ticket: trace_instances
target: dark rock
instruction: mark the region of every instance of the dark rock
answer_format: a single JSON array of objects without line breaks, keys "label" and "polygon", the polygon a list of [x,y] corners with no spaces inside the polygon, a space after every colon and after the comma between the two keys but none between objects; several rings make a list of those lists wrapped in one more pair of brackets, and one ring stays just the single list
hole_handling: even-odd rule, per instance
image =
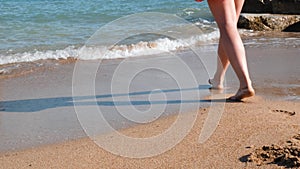
[{"label": "dark rock", "polygon": [[272,13],[281,14],[300,14],[300,0],[272,0]]},{"label": "dark rock", "polygon": [[300,14],[300,0],[245,0],[245,1],[244,5],[242,9],[242,13],[264,13],[283,14]]},{"label": "dark rock", "polygon": [[248,14],[243,14],[241,15],[240,15],[238,23],[238,27],[241,28],[247,29],[254,30],[258,31],[271,30],[271,29],[263,24],[260,17],[256,17],[252,15]]},{"label": "dark rock", "polygon": [[245,13],[272,13],[272,7],[271,0],[245,0],[244,7],[243,5],[242,12]]},{"label": "dark rock", "polygon": [[[295,23],[289,26],[282,31],[286,32],[300,32],[300,22],[296,22],[298,23]],[[295,115],[295,112],[294,113]]]}]

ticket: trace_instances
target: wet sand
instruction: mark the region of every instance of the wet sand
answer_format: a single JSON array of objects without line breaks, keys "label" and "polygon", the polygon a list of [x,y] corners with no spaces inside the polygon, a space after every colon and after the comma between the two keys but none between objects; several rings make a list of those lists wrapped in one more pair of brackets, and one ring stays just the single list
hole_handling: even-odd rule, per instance
[{"label": "wet sand", "polygon": [[[1,89],[0,133],[1,137],[0,144],[0,164],[4,168],[98,168],[217,168],[221,165],[225,168],[238,168],[256,166],[251,163],[244,163],[244,157],[262,145],[281,143],[299,132],[300,109],[299,98],[300,79],[299,56],[299,49],[295,48],[285,49],[274,49],[247,48],[249,66],[257,96],[247,100],[243,103],[226,103],[221,98],[220,103],[225,103],[225,110],[216,130],[208,140],[201,144],[198,140],[204,121],[208,117],[209,107],[213,99],[207,97],[211,95],[207,85],[207,79],[213,72],[215,68],[215,46],[204,49],[197,48],[193,51],[201,55],[201,60],[191,51],[182,52],[174,56],[168,54],[163,56],[135,58],[128,59],[125,66],[134,69],[133,65],[142,65],[140,71],[143,67],[150,67],[145,63],[156,63],[152,66],[172,70],[184,63],[189,67],[194,81],[178,86],[183,81],[176,74],[172,77],[162,71],[154,70],[144,71],[134,78],[127,91],[118,90],[111,91],[110,86],[116,71],[123,60],[103,61],[96,77],[96,85],[95,92],[97,103],[106,119],[113,127],[130,136],[141,138],[159,134],[171,125],[178,115],[181,105],[185,105],[184,113],[197,112],[197,117],[192,129],[182,141],[167,152],[154,157],[142,159],[131,159],[112,154],[102,149],[87,137],[78,120],[74,108],[74,103],[78,102],[78,106],[85,108],[93,105],[93,99],[87,90],[77,94],[74,102],[72,95],[72,78],[75,63],[62,64],[52,69],[46,69],[21,76],[3,79],[0,83]],[[142,124],[128,120],[118,113],[117,107],[124,108],[125,112],[130,109],[132,103],[138,112],[148,110],[151,103],[148,99],[153,97],[154,108],[158,108],[162,105],[167,105],[165,110],[160,114],[153,114],[142,116],[138,115],[131,117],[138,121],[154,121],[150,123]],[[227,82],[226,97],[236,92],[237,80],[231,68],[226,77]],[[84,79],[89,78],[89,72],[94,71],[91,65],[98,65],[97,61],[83,62],[84,71],[77,86],[86,87]],[[117,76],[121,87],[126,82],[126,74],[130,73],[129,69],[124,69],[129,71]],[[161,92],[155,93],[156,89],[164,90],[168,102],[157,102],[165,99]],[[96,132],[99,134],[110,133],[105,127],[100,125],[101,130]],[[131,103],[123,99],[129,95]],[[117,94],[117,100],[111,100]],[[180,57],[182,62],[175,62]],[[284,111],[296,113],[291,115]],[[160,116],[156,121],[152,120]]]}]

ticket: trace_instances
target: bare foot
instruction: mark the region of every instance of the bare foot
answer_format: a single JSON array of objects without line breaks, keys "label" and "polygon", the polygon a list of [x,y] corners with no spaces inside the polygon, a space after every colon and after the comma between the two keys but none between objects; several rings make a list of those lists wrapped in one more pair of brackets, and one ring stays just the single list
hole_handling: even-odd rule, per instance
[{"label": "bare foot", "polygon": [[245,98],[250,97],[255,95],[255,92],[253,88],[246,88],[242,89],[239,89],[238,91],[235,95],[228,98],[230,101],[240,101]]},{"label": "bare foot", "polygon": [[209,79],[208,82],[211,86],[210,89],[221,90],[223,89],[223,85],[222,84],[215,81],[213,80],[215,79]]}]

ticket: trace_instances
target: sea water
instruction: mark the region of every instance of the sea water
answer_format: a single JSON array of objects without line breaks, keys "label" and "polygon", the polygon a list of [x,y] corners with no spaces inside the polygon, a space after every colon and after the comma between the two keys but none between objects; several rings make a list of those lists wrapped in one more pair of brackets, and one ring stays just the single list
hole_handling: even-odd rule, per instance
[{"label": "sea water", "polygon": [[[192,0],[188,1],[184,0],[154,0],[150,1],[138,0],[53,0],[0,0],[0,67],[12,63],[31,63],[38,60],[61,59],[73,58],[80,59],[108,59],[133,57],[149,54],[157,53],[157,51],[171,51],[197,44],[209,44],[218,42],[219,33],[216,24],[206,1],[199,3]],[[110,31],[107,35],[98,37],[102,42],[111,41],[113,37],[123,37],[117,40],[124,42],[115,46],[104,46],[104,49],[111,49],[108,54],[95,57],[78,56],[80,51],[94,34],[110,23],[115,23],[115,26],[109,27]],[[155,26],[163,31],[172,31],[181,26],[183,22],[184,20],[198,27],[200,31],[185,33],[185,36],[173,39],[161,34],[141,34],[137,36],[129,36],[123,31],[130,30],[134,31],[149,26]],[[262,39],[266,35],[262,33],[259,38],[248,41],[249,44],[261,46],[265,44],[282,45],[290,44],[299,46],[299,38],[288,39],[284,38]],[[173,19],[166,21],[166,18],[162,18],[161,22],[156,16],[155,24],[143,23],[139,24],[140,21],[146,19],[140,16],[140,20],[132,20],[121,24],[117,23],[133,15],[148,13],[145,17],[151,17],[151,12],[166,14],[183,20]],[[244,35],[249,37],[254,32],[248,31],[243,31]],[[7,70],[1,68],[0,73]]]},{"label": "sea water", "polygon": [[[19,62],[30,62],[42,59],[56,59],[72,57],[77,57],[78,51],[94,33],[102,27],[114,21],[130,15],[148,12],[152,12],[165,13],[179,17],[196,24],[205,26],[208,34],[207,39],[212,39],[217,38],[216,27],[208,7],[207,3],[198,3],[194,1],[174,0],[166,0],[162,1],[156,0],[151,1],[137,0],[125,1],[127,0],[60,0],[17,0],[13,1],[9,0],[0,0],[0,65]],[[141,26],[132,23],[121,25],[110,33],[120,34],[124,29],[132,28]],[[154,41],[160,39],[159,37],[150,39],[145,36],[139,36],[138,40],[132,41],[132,45],[138,44],[145,41]],[[163,37],[164,41],[160,40],[160,45],[167,43],[170,39]],[[109,57],[116,58],[113,53]],[[167,25],[160,25],[164,27]]]}]

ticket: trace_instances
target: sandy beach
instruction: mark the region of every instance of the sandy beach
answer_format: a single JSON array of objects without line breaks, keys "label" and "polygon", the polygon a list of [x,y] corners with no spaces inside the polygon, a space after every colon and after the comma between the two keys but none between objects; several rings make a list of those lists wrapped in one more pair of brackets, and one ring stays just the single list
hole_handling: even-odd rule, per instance
[{"label": "sandy beach", "polygon": [[[152,157],[139,159],[124,157],[108,152],[93,142],[84,131],[78,120],[74,105],[80,108],[87,108],[94,106],[92,102],[94,98],[86,93],[91,91],[78,92],[74,97],[74,87],[89,87],[85,82],[93,71],[93,65],[98,65],[97,61],[84,61],[83,66],[85,71],[78,74],[80,79],[79,83],[74,85],[74,72],[75,62],[62,63],[51,69],[44,69],[23,75],[11,77],[3,77],[0,83],[1,96],[0,127],[0,168],[253,168],[257,167],[257,163],[247,162],[249,154],[265,145],[277,144],[281,145],[300,132],[299,75],[300,71],[299,62],[299,48],[269,48],[247,47],[247,52],[250,70],[257,96],[238,103],[225,102],[223,94],[216,94],[217,99],[213,98],[206,81],[215,69],[215,59],[211,59],[215,54],[216,45],[208,48],[198,48],[193,51],[186,51],[178,53],[175,57],[169,54],[157,57],[132,58],[127,60],[125,66],[141,65],[139,70],[150,67],[145,63],[154,63],[159,68],[164,67],[166,71],[176,69],[184,62],[189,67],[195,81],[188,83],[182,83],[178,76],[171,77],[162,72],[155,70],[146,71],[135,77],[127,93],[120,90],[111,91],[110,85],[114,78],[118,69],[123,61],[122,59],[103,61],[95,80],[95,93],[97,103],[108,122],[121,133],[131,138],[145,138],[161,134],[174,123],[178,117],[178,110],[183,111],[183,116],[192,113],[195,120],[194,124],[183,140],[167,151]],[[208,116],[214,102],[224,104],[225,108],[216,129],[208,140],[203,143],[199,143],[199,136],[204,123]],[[134,105],[137,112],[150,109],[149,105],[159,109],[161,105],[167,105],[161,114],[137,114],[132,117],[139,122],[134,122],[117,113],[119,107],[126,111],[131,110],[129,105]],[[231,68],[226,76],[227,87],[224,96],[230,96],[236,91],[238,82]],[[126,75],[129,71],[117,76],[121,86],[126,83]],[[100,137],[111,132],[101,125],[98,132]],[[260,168],[275,168],[286,167],[274,164],[265,164]],[[130,102],[124,101],[124,97],[130,97]],[[195,53],[201,54],[202,59],[197,58]],[[168,102],[159,102],[164,97]],[[165,94],[155,91],[161,89]],[[179,57],[182,62],[176,62]],[[111,100],[116,96],[117,100]],[[154,100],[149,102],[149,98]],[[183,105],[184,109],[179,108]]]},{"label": "sandy beach", "polygon": [[[206,109],[199,109],[197,120],[192,130],[184,140],[173,148],[165,153],[151,158],[139,159],[134,159],[117,156],[106,151],[97,146],[94,142],[87,138],[51,145],[45,146],[19,151],[4,153],[0,156],[1,168],[221,168],[242,168],[247,167],[251,168],[257,165],[243,162],[243,157],[251,153],[254,149],[264,145],[276,144],[280,144],[285,141],[299,131],[299,113],[293,116],[283,113],[274,112],[271,110],[277,110],[300,111],[299,103],[267,101],[259,97],[256,97],[244,103],[228,103],[221,121],[217,129],[211,138],[206,142],[201,145],[198,141],[200,129],[208,110]],[[157,132],[173,122],[175,116],[160,119],[151,124],[138,126],[121,131],[129,136],[140,137],[145,137],[145,133],[150,135]],[[274,168],[279,167],[274,164],[267,166],[263,166],[263,168]]]}]

